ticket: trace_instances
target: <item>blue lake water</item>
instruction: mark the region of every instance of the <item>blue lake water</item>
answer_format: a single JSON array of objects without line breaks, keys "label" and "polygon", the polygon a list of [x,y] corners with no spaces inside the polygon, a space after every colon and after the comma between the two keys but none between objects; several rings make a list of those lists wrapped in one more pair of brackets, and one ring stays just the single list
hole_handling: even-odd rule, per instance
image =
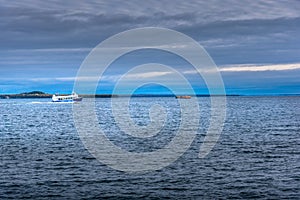
[{"label": "blue lake water", "polygon": [[[172,164],[160,170],[143,173],[127,173],[115,170],[103,164],[93,157],[85,148],[75,128],[72,111],[72,104],[60,104],[48,103],[49,99],[0,99],[0,154],[1,158],[0,167],[0,199],[19,199],[23,198],[42,199],[91,199],[108,197],[113,198],[137,198],[208,199],[225,198],[300,199],[300,97],[227,97],[227,115],[223,131],[218,142],[208,156],[202,159],[198,158],[199,149],[208,126],[210,99],[202,96],[199,100],[201,111],[200,127],[196,138],[187,152]],[[127,151],[138,152],[154,151],[168,144],[174,136],[180,120],[180,110],[175,98],[159,97],[151,98],[132,98],[130,106],[131,116],[135,123],[142,125],[149,123],[149,108],[154,104],[159,104],[167,109],[167,119],[164,128],[155,136],[147,139],[129,137],[121,133],[114,121],[110,106],[110,99],[96,99],[96,109],[100,126],[111,141]]]}]

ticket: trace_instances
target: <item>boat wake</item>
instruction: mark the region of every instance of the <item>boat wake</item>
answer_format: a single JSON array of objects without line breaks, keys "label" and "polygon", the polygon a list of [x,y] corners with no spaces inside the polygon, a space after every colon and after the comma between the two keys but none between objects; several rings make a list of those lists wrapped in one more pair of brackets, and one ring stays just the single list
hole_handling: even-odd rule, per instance
[{"label": "boat wake", "polygon": [[37,102],[36,101],[27,103],[28,104],[72,104],[76,102]]}]

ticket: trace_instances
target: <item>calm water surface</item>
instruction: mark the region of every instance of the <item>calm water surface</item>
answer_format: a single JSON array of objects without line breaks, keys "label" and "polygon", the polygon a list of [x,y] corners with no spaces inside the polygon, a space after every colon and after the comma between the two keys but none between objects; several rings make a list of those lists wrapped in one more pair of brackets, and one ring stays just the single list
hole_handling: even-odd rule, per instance
[{"label": "calm water surface", "polygon": [[[0,100],[0,154],[1,158],[0,167],[0,199],[19,199],[23,198],[42,199],[99,199],[107,197],[114,198],[134,198],[208,199],[225,198],[300,199],[300,97],[227,97],[227,116],[223,133],[215,147],[205,159],[196,158],[208,125],[209,111],[209,98],[199,98],[201,122],[197,137],[187,152],[175,162],[169,166],[161,170],[144,173],[134,173],[130,174],[114,170],[94,159],[81,142],[74,125],[71,104],[57,104],[49,103],[45,100],[36,99]],[[170,142],[174,136],[180,122],[180,110],[177,101],[172,98],[132,98],[130,107],[132,119],[139,125],[145,125],[150,121],[148,111],[152,104],[159,104],[165,107],[167,111],[167,118],[166,125],[159,134],[151,138],[145,139],[130,137],[119,130],[111,114],[110,99],[96,99],[96,107],[100,126],[105,132],[108,138],[123,149],[134,152],[145,152],[157,150]]]}]

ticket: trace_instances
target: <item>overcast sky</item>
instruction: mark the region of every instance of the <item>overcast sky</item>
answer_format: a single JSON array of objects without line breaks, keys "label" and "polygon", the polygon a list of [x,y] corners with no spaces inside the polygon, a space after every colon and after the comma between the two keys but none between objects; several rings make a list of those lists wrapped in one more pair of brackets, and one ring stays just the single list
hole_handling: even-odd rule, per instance
[{"label": "overcast sky", "polygon": [[[155,0],[140,1],[136,0],[116,1],[87,0],[83,1],[70,0],[60,1],[56,0],[50,1],[25,0],[19,1],[0,0],[0,93],[16,93],[37,90],[53,93],[58,92],[63,93],[72,92],[74,78],[83,60],[94,47],[102,41],[115,34],[133,28],[150,27],[158,27],[169,28],[183,33],[191,37],[205,48],[221,71],[227,92],[231,94],[300,94],[300,1],[232,1],[218,0],[207,1],[191,0],[187,1],[173,0]],[[170,55],[146,51],[130,55],[112,66],[111,70],[105,74],[104,83],[98,92],[110,93],[121,67],[150,62],[159,61],[182,69],[183,74],[189,74],[183,63]],[[197,93],[206,93],[205,86],[191,77],[191,82]],[[145,88],[141,93],[147,93],[149,88]],[[164,78],[164,74],[159,74]]]}]

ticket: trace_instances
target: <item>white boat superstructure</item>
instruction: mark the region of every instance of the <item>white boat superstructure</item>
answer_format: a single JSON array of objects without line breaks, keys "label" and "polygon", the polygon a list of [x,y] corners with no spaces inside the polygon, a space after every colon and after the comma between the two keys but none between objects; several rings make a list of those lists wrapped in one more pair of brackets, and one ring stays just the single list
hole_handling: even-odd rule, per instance
[{"label": "white boat superstructure", "polygon": [[52,102],[75,102],[82,101],[82,97],[80,97],[74,92],[70,95],[56,95],[56,94],[52,96]]}]

